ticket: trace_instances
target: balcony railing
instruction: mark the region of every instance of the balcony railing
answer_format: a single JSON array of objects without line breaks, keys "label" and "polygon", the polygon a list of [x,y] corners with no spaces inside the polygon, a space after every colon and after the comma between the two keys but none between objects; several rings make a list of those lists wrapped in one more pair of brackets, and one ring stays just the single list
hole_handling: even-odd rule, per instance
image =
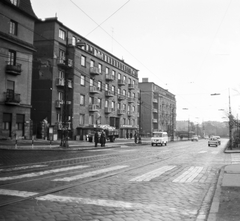
[{"label": "balcony railing", "polygon": [[152,119],[153,124],[154,123],[157,123],[159,121],[156,119]]},{"label": "balcony railing", "polygon": [[119,115],[123,115],[127,112],[126,111],[122,109],[118,109],[117,114]]},{"label": "balcony railing", "polygon": [[133,116],[133,112],[132,111],[128,111],[127,114],[129,117]]},{"label": "balcony railing", "polygon": [[124,86],[125,84],[124,80],[120,79],[118,81],[118,85],[120,86]]},{"label": "balcony railing", "polygon": [[118,95],[118,100],[124,100],[125,98],[125,96],[121,94]]},{"label": "balcony railing", "polygon": [[132,84],[128,84],[128,88],[129,90],[133,90],[134,89],[134,85]]},{"label": "balcony railing", "polygon": [[73,86],[72,87],[73,83],[72,85],[72,80],[68,80],[68,88],[72,88]]},{"label": "balcony railing", "polygon": [[106,74],[106,81],[113,81],[114,80],[114,76],[110,74]]},{"label": "balcony railing", "polygon": [[99,75],[100,73],[99,69],[96,67],[90,67],[90,74],[93,75]]},{"label": "balcony railing", "polygon": [[154,113],[157,113],[158,111],[155,107],[153,110]]},{"label": "balcony railing", "polygon": [[73,66],[73,60],[71,59],[65,59],[60,57],[60,58],[57,59],[57,63],[60,67],[65,68],[72,68]]},{"label": "balcony railing", "polygon": [[128,103],[133,103],[134,102],[134,98],[129,97],[128,99]]},{"label": "balcony railing", "polygon": [[15,64],[9,64],[9,62],[7,62],[6,68],[5,70],[7,74],[18,75],[20,75],[22,71],[21,66],[22,65],[17,63]]},{"label": "balcony railing", "polygon": [[110,107],[105,107],[105,109],[104,109],[106,114],[110,114],[112,112],[112,108]]},{"label": "balcony railing", "polygon": [[91,112],[95,112],[99,110],[99,105],[97,104],[93,104],[89,105],[89,111]]},{"label": "balcony railing", "polygon": [[61,108],[62,103],[63,105],[63,100],[56,100],[55,103],[55,107],[57,108]]},{"label": "balcony railing", "polygon": [[102,92],[95,86],[90,86],[89,88],[89,92],[94,94],[98,94]]},{"label": "balcony railing", "polygon": [[108,97],[113,97],[114,96],[114,92],[110,91],[105,91],[105,96]]},{"label": "balcony railing", "polygon": [[153,102],[156,103],[158,103],[158,100],[154,98],[153,97]]},{"label": "balcony railing", "polygon": [[56,86],[64,86],[65,84],[65,79],[63,78],[57,78],[56,81]]},{"label": "balcony railing", "polygon": [[5,104],[14,105],[19,105],[21,100],[20,96],[21,95],[13,92],[15,91],[11,90],[6,90],[8,91],[4,93],[5,95]]}]

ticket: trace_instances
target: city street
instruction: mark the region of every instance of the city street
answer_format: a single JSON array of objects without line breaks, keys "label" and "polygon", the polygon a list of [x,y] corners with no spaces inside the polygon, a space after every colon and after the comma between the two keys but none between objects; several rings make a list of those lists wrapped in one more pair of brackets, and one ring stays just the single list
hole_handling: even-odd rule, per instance
[{"label": "city street", "polygon": [[[167,146],[153,146],[149,145],[135,146],[123,146],[116,148],[97,149],[77,151],[0,151],[1,156],[0,175],[0,220],[35,220],[42,221],[83,220],[106,221],[161,220],[165,221],[180,220],[206,220],[214,193],[220,169],[224,166],[240,161],[237,153],[232,158],[231,154],[222,153],[228,139],[221,139],[221,145],[217,147],[208,147],[207,140],[202,139],[197,142],[187,141],[170,142]],[[8,167],[4,166],[4,159],[9,162]]]}]

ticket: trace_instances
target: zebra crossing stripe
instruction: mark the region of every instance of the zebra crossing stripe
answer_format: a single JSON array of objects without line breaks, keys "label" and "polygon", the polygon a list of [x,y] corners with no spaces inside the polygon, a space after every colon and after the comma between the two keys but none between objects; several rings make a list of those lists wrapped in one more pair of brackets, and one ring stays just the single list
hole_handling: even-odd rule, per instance
[{"label": "zebra crossing stripe", "polygon": [[170,170],[171,170],[177,166],[164,166],[162,167],[157,169],[149,172],[140,176],[134,178],[129,181],[133,181],[138,182],[145,181],[149,181],[155,178],[156,177],[157,177]]},{"label": "zebra crossing stripe", "polygon": [[16,176],[6,177],[0,177],[0,181],[4,181],[13,180],[17,179],[28,178],[44,175],[53,173],[69,171],[70,170],[82,169],[90,166],[85,166],[82,165],[78,166],[68,167],[57,169],[49,170],[32,173],[29,173]]},{"label": "zebra crossing stripe", "polygon": [[45,167],[49,165],[30,165],[32,166],[27,166],[17,167],[4,169],[0,169],[0,172],[7,172],[21,170],[27,169],[38,168]]},{"label": "zebra crossing stripe", "polygon": [[102,169],[94,171],[88,172],[74,176],[69,177],[59,178],[52,180],[53,181],[63,181],[68,182],[80,179],[89,177],[103,173],[112,171],[122,169],[127,167],[129,166],[124,165],[122,166],[118,166]]},{"label": "zebra crossing stripe", "polygon": [[203,169],[203,167],[190,167],[190,168],[178,177],[171,182],[187,183],[191,182],[195,179],[193,178],[196,178]]},{"label": "zebra crossing stripe", "polygon": [[197,152],[200,153],[206,153],[208,151],[199,151],[201,152]]},{"label": "zebra crossing stripe", "polygon": [[[96,199],[77,197],[66,196],[62,196],[50,194],[47,195],[34,198],[37,200],[44,201],[58,202],[63,203],[71,203],[87,205],[93,205],[107,207],[121,208],[126,209],[130,209],[153,210],[165,210],[172,213],[187,215],[192,214],[192,215],[196,215],[198,211],[196,210],[184,210],[166,206],[161,206],[154,204],[145,204],[134,202],[129,202],[116,200],[100,199]],[[29,197],[39,194],[40,193],[35,192],[31,192],[21,191],[14,190],[0,189],[0,195],[14,196],[26,198]]]}]

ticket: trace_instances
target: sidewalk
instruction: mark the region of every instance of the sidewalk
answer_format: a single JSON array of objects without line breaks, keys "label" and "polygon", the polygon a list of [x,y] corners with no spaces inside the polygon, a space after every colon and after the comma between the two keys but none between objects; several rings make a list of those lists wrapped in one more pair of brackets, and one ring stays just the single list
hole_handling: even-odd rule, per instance
[{"label": "sidewalk", "polygon": [[[232,165],[228,165],[223,167],[220,172],[214,196],[207,220],[210,221],[239,221],[240,219],[240,164],[236,164]],[[227,150],[227,149],[223,152],[228,153],[240,153],[240,150]]]},{"label": "sidewalk", "polygon": [[[60,147],[61,141],[57,141],[41,140],[42,139],[31,141],[33,140],[0,140],[0,149],[15,150],[60,150],[58,151],[65,150],[63,151],[70,150],[79,150],[101,148],[109,148],[120,147],[124,145],[140,145],[134,143],[134,139],[129,139],[119,138],[112,142],[107,142],[105,146],[106,147],[101,147],[101,146],[100,142],[96,148],[94,142],[81,141],[71,140],[68,141],[68,146],[70,147]],[[150,138],[142,138],[142,145],[150,144]]]}]

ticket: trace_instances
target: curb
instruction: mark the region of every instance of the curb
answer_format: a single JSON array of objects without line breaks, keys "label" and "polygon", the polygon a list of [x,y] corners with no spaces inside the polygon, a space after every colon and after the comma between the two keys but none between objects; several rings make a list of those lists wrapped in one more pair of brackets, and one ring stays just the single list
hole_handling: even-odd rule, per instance
[{"label": "curb", "polygon": [[210,211],[209,210],[207,221],[217,221],[217,214],[219,210],[220,201],[221,191],[221,185],[224,174],[224,170],[226,166],[223,166],[220,171],[218,178],[218,183],[217,181],[216,188],[214,194],[214,195],[211,206]]}]

